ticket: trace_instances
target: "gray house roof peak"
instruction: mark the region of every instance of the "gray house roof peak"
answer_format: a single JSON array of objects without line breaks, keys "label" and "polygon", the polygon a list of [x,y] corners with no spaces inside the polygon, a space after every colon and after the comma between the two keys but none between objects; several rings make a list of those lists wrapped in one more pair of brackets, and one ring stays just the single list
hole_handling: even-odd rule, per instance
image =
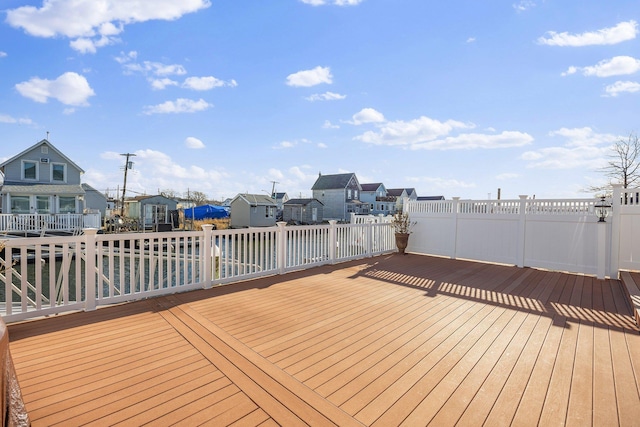
[{"label": "gray house roof peak", "polygon": [[[320,190],[339,189],[343,189],[347,187],[351,180],[355,178],[357,183],[357,179],[354,173],[344,173],[342,174],[320,175],[314,184],[311,190]],[[357,186],[360,186],[359,182]]]},{"label": "gray house roof peak", "polygon": [[81,168],[71,160],[46,139],[44,139],[24,150],[23,151],[0,164],[0,171],[4,172],[4,168],[6,165],[23,156],[27,153],[43,145],[45,145],[50,149],[54,151],[66,161],[70,165],[78,169],[80,173],[84,173],[84,170]]}]

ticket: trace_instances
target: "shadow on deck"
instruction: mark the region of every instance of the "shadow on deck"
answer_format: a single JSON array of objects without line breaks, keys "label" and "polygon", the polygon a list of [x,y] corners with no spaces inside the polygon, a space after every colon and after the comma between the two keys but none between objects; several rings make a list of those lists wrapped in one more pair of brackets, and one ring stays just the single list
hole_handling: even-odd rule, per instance
[{"label": "shadow on deck", "polygon": [[414,255],[395,254],[223,286],[9,326],[11,349],[23,394],[33,425],[140,425],[148,422],[158,425],[401,425],[522,425],[526,424],[631,425],[640,419],[640,334],[619,281],[553,272]]}]

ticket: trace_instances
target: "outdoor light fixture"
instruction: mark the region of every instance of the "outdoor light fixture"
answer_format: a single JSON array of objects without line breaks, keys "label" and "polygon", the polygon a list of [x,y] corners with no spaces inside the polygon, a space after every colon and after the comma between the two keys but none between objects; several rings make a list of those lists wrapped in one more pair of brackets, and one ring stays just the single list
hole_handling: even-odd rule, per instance
[{"label": "outdoor light fixture", "polygon": [[605,201],[605,196],[601,196],[600,200],[594,204],[595,214],[599,219],[598,223],[599,222],[605,222],[605,219],[608,215],[611,208],[611,204],[607,203],[606,199]]}]

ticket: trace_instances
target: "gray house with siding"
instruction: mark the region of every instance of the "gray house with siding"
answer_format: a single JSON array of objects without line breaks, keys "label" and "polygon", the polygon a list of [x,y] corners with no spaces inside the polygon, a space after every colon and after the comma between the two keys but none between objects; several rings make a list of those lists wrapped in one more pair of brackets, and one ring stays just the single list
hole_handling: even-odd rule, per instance
[{"label": "gray house with siding", "polygon": [[296,222],[302,224],[315,224],[323,221],[323,204],[318,200],[311,198],[294,198],[296,199],[291,199],[284,203],[283,208],[283,221],[289,222],[290,221]]},{"label": "gray house with siding", "polygon": [[0,164],[0,171],[3,176],[3,182],[0,188],[0,195],[2,212],[6,214],[55,214],[66,213],[81,214],[86,209],[100,209],[101,206],[95,207],[85,203],[85,190],[81,184],[81,176],[84,171],[48,141],[48,140],[44,139]]},{"label": "gray house with siding", "polygon": [[273,198],[267,195],[240,193],[230,202],[231,228],[264,227],[275,226],[276,222],[277,203]]},{"label": "gray house with siding", "polygon": [[130,218],[139,220],[141,225],[146,229],[150,228],[159,231],[164,231],[171,230],[172,226],[175,222],[175,218],[170,215],[177,215],[177,201],[161,195],[151,195],[147,196],[139,196],[131,198],[125,200],[124,216]]},{"label": "gray house with siding", "polygon": [[370,214],[369,204],[363,203],[360,199],[362,189],[355,174],[353,173],[343,173],[345,174],[320,175],[312,187],[313,198],[322,203],[323,207],[323,216],[326,221],[332,219],[342,221],[348,221],[352,212],[358,214]]}]

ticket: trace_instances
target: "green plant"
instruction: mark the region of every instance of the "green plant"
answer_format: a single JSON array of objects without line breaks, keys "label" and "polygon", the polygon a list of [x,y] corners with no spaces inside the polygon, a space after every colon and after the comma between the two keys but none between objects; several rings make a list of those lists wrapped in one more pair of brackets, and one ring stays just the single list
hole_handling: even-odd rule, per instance
[{"label": "green plant", "polygon": [[416,225],[416,221],[411,221],[407,212],[397,211],[392,218],[391,223],[394,229],[395,233],[410,234],[413,227]]}]

